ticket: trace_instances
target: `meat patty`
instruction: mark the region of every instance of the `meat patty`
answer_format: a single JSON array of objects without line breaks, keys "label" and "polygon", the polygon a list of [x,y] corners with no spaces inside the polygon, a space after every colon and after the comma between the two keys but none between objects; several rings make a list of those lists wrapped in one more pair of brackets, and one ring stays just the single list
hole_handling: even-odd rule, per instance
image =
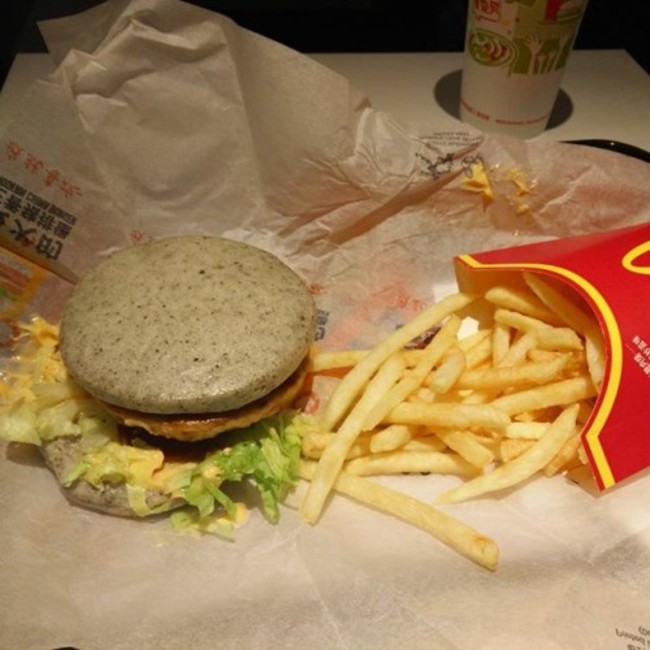
[{"label": "meat patty", "polygon": [[119,422],[125,426],[142,428],[153,435],[189,442],[209,439],[220,433],[247,427],[264,418],[270,417],[291,406],[301,392],[307,374],[309,362],[306,358],[296,371],[282,384],[264,397],[237,409],[221,413],[203,414],[181,414],[177,415],[144,413],[99,401],[103,408]]}]

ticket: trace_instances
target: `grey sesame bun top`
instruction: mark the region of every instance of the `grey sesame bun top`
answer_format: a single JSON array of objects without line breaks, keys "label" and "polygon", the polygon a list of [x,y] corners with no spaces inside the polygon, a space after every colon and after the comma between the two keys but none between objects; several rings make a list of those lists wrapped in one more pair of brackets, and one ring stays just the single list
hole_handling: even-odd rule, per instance
[{"label": "grey sesame bun top", "polygon": [[218,237],[185,236],[159,240],[122,250],[102,261],[81,278],[67,301],[61,323],[61,355],[72,377],[94,396],[111,404],[150,413],[216,413],[238,408],[262,397],[288,379],[308,353],[315,331],[315,305],[307,285],[286,265],[272,254],[246,244]]}]

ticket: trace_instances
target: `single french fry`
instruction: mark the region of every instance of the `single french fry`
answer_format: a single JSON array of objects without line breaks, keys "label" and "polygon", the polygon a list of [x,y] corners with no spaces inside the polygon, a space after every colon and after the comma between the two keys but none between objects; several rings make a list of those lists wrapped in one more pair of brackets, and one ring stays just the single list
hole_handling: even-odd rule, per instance
[{"label": "single french fry", "polygon": [[500,323],[495,323],[492,332],[492,339],[491,343],[492,349],[492,365],[497,366],[506,355],[509,349],[511,342],[512,334],[510,326]]},{"label": "single french fry", "polygon": [[475,368],[491,360],[492,354],[492,340],[491,336],[487,336],[482,341],[465,352],[465,364],[467,369]]},{"label": "single french fry", "polygon": [[605,372],[606,357],[604,341],[600,330],[596,325],[585,332],[585,348],[587,363],[592,380],[597,388],[601,388]]},{"label": "single french fry", "polygon": [[567,440],[575,433],[576,418],[579,408],[578,404],[573,404],[565,409],[551,425],[544,436],[518,457],[507,463],[502,464],[491,472],[477,477],[440,495],[436,501],[440,504],[447,504],[459,502],[485,494],[509,488],[527,479],[547,465],[558,452]]},{"label": "single french fry", "polygon": [[[320,458],[324,449],[331,443],[337,434],[333,433],[319,432],[309,432],[303,436],[302,443],[302,453],[304,457],[316,460]],[[349,448],[346,455],[346,459],[356,458],[371,453],[370,445],[372,436],[361,434]]]},{"label": "single french fry", "polygon": [[581,464],[578,454],[578,450],[582,442],[580,431],[576,431],[574,435],[569,438],[560,449],[554,458],[542,469],[545,476],[549,477],[573,467]]},{"label": "single french fry", "polygon": [[[402,352],[403,356],[404,356],[407,368],[414,368],[422,362],[422,358],[427,354],[426,346],[425,348],[404,348]],[[438,331],[434,336],[435,338],[439,333]]]},{"label": "single french fry", "polygon": [[583,465],[587,465],[589,462],[585,448],[582,444],[578,447],[577,454],[580,461]]},{"label": "single french fry", "polygon": [[439,366],[430,374],[427,380],[427,385],[434,393],[441,394],[447,393],[456,383],[458,379],[462,374],[466,367],[466,358],[464,353],[459,348],[455,347],[448,350]]},{"label": "single french fry", "polygon": [[536,440],[542,437],[550,425],[550,423],[532,421],[530,422],[512,422],[506,426],[503,432],[504,436],[511,439],[515,439]]},{"label": "single french fry", "polygon": [[491,329],[481,329],[459,339],[458,346],[463,352],[467,353],[474,348],[484,343],[486,339],[491,337]]},{"label": "single french fry", "polygon": [[445,444],[450,449],[455,452],[473,466],[483,468],[491,464],[495,458],[494,453],[477,439],[471,432],[460,430],[449,430],[439,429],[435,433]]},{"label": "single french fry", "polygon": [[392,451],[401,447],[411,440],[413,436],[413,431],[411,427],[404,425],[391,425],[374,433],[370,436],[369,447],[370,453],[376,453]]},{"label": "single french fry", "polygon": [[368,350],[344,350],[340,351],[323,351],[315,354],[311,362],[311,370],[316,373],[330,370],[348,368],[355,366],[360,361],[368,354]]},{"label": "single french fry", "polygon": [[417,403],[419,402],[430,403],[436,400],[436,395],[427,387],[421,387],[414,393],[407,398],[407,402],[408,401]]},{"label": "single french fry", "polygon": [[468,434],[484,447],[490,451],[496,460],[498,457],[500,443],[502,439],[502,434],[499,432],[492,432],[486,429],[481,429],[476,431],[469,431]]},{"label": "single french fry", "polygon": [[587,400],[583,400],[579,403],[580,405],[580,410],[577,419],[579,423],[584,425],[590,418],[593,410],[593,403]]},{"label": "single french fry", "polygon": [[469,392],[465,391],[460,400],[460,403],[469,405],[474,404],[490,404],[495,398],[499,396],[500,390],[474,390]]},{"label": "single french fry", "polygon": [[[485,568],[492,571],[497,570],[499,551],[495,542],[469,526],[429,505],[410,496],[396,491],[367,479],[343,473],[336,478],[334,486],[336,491],[373,508],[386,513],[417,527],[432,535],[452,549]],[[302,461],[300,465],[299,473],[304,480],[312,480],[316,470],[315,464]]]},{"label": "single french fry", "polygon": [[515,311],[539,320],[544,321],[552,325],[558,325],[562,323],[558,316],[549,309],[532,291],[528,290],[524,287],[520,288],[516,288],[504,286],[496,286],[487,290],[485,294],[485,299],[495,305],[510,310]]},{"label": "single french fry", "polygon": [[500,460],[504,463],[506,463],[521,455],[525,451],[529,449],[535,442],[534,440],[503,438],[499,446],[499,452]]},{"label": "single french fry", "polygon": [[329,445],[323,450],[313,479],[301,505],[301,515],[304,521],[311,523],[315,523],[322,512],[325,502],[337,476],[341,470],[349,449],[361,432],[363,423],[368,414],[376,404],[396,382],[404,371],[405,363],[402,355],[398,351],[387,358],[374,376],[368,383],[364,392],[344,421]]},{"label": "single french fry", "polygon": [[542,329],[536,330],[533,335],[538,348],[545,350],[566,351],[574,350],[578,351],[584,348],[583,344],[577,333],[573,329],[565,327],[553,327],[555,328]]},{"label": "single french fry", "polygon": [[568,363],[569,359],[568,355],[563,355],[549,361],[524,363],[520,365],[471,370],[464,373],[457,381],[457,388],[462,389],[485,390],[502,390],[524,386],[545,384],[562,379],[562,372]]},{"label": "single french fry", "polygon": [[515,366],[524,363],[530,350],[535,349],[538,345],[538,341],[533,330],[525,333],[511,344],[507,352],[502,358],[497,367],[502,367]]},{"label": "single french fry", "polygon": [[526,272],[524,272],[523,276],[526,283],[544,304],[552,311],[567,325],[574,330],[584,335],[593,325],[594,321],[594,317],[586,312],[580,307],[561,293],[557,289],[537,275]]},{"label": "single french fry", "polygon": [[370,430],[375,428],[395,406],[399,404],[420,387],[432,367],[441,359],[443,355],[453,343],[458,333],[461,324],[460,320],[456,315],[452,314],[426,347],[425,351],[417,365],[395,384],[368,414],[363,424],[363,430]]},{"label": "single french fry", "polygon": [[509,416],[513,416],[519,413],[555,406],[561,406],[573,403],[596,396],[597,392],[589,374],[559,381],[499,397],[492,401],[491,405]]},{"label": "single french fry", "polygon": [[528,360],[532,362],[538,362],[549,361],[563,355],[567,356],[568,360],[563,374],[567,377],[574,375],[581,374],[588,371],[588,367],[584,350],[576,351],[567,351],[563,352],[538,349],[533,349],[528,352]]},{"label": "single french fry", "polygon": [[474,476],[479,472],[478,468],[467,461],[458,454],[448,452],[428,451],[393,451],[359,457],[351,460],[345,464],[344,471],[350,474],[367,476],[372,475],[386,475],[408,473],[423,473],[450,474],[462,476]]},{"label": "single french fry", "polygon": [[523,314],[519,312],[504,309],[500,308],[495,310],[494,317],[495,322],[502,324],[523,332],[527,332],[552,327],[549,324],[541,320]]},{"label": "single french fry", "polygon": [[444,451],[447,447],[440,438],[433,434],[429,435],[413,438],[402,446],[402,451]]},{"label": "single french fry", "polygon": [[[320,351],[315,353],[312,358],[310,370],[314,373],[319,373],[331,370],[338,370],[351,368],[356,365],[369,354],[370,350],[364,349],[357,349],[355,350],[327,351]],[[425,350],[420,349],[403,349],[402,353],[404,357],[407,367],[412,367],[418,364]]]},{"label": "single french fry", "polygon": [[544,350],[537,348],[533,348],[535,349],[530,349],[527,353],[527,360],[535,362],[544,362],[552,360],[556,358],[562,354],[569,354],[567,353],[561,353],[556,351]]},{"label": "single french fry", "polygon": [[511,420],[503,410],[487,404],[464,404],[442,403],[420,404],[404,402],[393,409],[386,418],[386,422],[396,424],[422,425],[432,429],[443,427],[462,429],[468,429],[474,427],[484,427],[494,430],[503,429]]},{"label": "single french fry", "polygon": [[388,336],[361,360],[340,382],[330,398],[323,417],[322,426],[323,430],[334,430],[368,381],[385,361],[419,335],[437,325],[450,315],[459,311],[468,306],[476,297],[465,294],[459,293],[444,298],[419,314],[412,320]]}]

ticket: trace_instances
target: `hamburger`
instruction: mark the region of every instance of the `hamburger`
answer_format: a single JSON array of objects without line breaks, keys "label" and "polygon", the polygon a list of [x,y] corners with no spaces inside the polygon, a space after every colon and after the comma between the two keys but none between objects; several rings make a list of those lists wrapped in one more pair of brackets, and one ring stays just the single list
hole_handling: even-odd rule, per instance
[{"label": "hamburger", "polygon": [[85,274],[73,289],[65,305],[59,328],[38,318],[22,325],[19,349],[0,418],[0,438],[36,445],[70,501],[114,515],[141,517],[187,506],[176,522],[211,522],[224,511],[233,519],[238,508],[223,486],[250,479],[257,489],[266,514],[274,521],[278,515],[278,504],[297,479],[301,432],[309,419],[292,408],[301,392],[308,372],[309,354],[315,331],[315,305],[308,287],[294,271],[272,254],[247,244],[219,237],[183,236],[157,240],[113,253]]}]

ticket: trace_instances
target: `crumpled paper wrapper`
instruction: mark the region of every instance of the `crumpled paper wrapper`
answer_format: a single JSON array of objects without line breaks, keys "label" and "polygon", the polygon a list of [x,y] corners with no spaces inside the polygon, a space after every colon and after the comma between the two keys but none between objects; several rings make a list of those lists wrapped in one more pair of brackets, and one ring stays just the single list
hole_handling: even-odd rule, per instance
[{"label": "crumpled paper wrapper", "polygon": [[[270,249],[310,282],[318,304],[320,345],[331,348],[368,346],[433,300],[456,289],[451,260],[455,254],[641,223],[650,217],[650,166],[617,155],[565,145],[482,137],[474,132],[422,134],[378,111],[343,78],[306,57],[238,27],[224,17],[172,0],[113,0],[80,15],[43,24],[42,30],[58,68],[51,78],[35,83],[4,135],[0,160],[1,243],[51,270],[37,292],[22,301],[23,315],[43,307],[54,318],[71,283],[109,251],[153,238],[191,232],[224,235]],[[650,517],[647,473],[597,497],[561,477],[532,481],[512,493],[445,508],[500,543],[502,564],[495,575],[480,569],[418,530],[338,496],[314,528],[301,523],[297,511],[304,485],[291,496],[276,527],[255,510],[234,543],[172,532],[166,521],[130,521],[96,514],[68,505],[34,451],[3,445],[0,460],[0,612],[0,646],[31,650],[69,646],[86,649],[199,648],[447,649],[452,650],[643,648],[650,644]],[[383,481],[428,501],[457,480],[451,477],[405,476]]]}]

